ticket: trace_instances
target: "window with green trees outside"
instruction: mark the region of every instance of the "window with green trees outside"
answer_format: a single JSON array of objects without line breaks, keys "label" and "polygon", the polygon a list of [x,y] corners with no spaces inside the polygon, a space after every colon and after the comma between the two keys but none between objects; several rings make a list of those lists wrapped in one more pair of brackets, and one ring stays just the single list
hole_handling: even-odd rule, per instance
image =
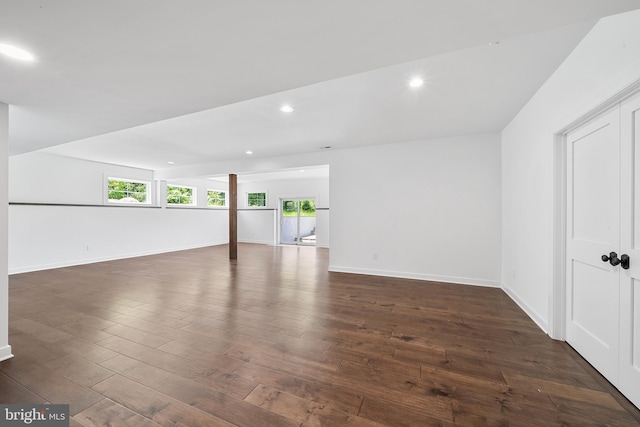
[{"label": "window with green trees outside", "polygon": [[215,207],[222,207],[226,206],[226,194],[224,191],[208,190],[208,198],[207,205]]},{"label": "window with green trees outside", "polygon": [[113,203],[151,204],[149,195],[150,183],[116,178],[108,178],[107,190],[108,194],[108,202]]},{"label": "window with green trees outside", "polygon": [[247,198],[247,205],[250,207],[262,207],[266,206],[266,193],[248,193]]},{"label": "window with green trees outside", "polygon": [[167,204],[174,205],[195,205],[195,188],[191,187],[181,186],[167,186]]}]

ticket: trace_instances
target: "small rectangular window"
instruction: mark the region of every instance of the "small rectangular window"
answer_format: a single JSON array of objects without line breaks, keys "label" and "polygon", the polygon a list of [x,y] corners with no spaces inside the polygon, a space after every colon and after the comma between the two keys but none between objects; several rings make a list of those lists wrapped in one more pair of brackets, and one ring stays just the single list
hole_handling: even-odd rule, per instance
[{"label": "small rectangular window", "polygon": [[109,177],[107,185],[108,203],[135,204],[151,204],[150,189],[151,186],[149,182],[129,180]]},{"label": "small rectangular window", "polygon": [[266,205],[266,193],[248,193],[247,196],[247,206],[252,207],[265,207]]},{"label": "small rectangular window", "polygon": [[196,206],[196,189],[192,187],[181,186],[177,186],[167,185],[167,204],[172,205],[179,205]]},{"label": "small rectangular window", "polygon": [[226,206],[226,192],[222,191],[214,190],[208,190],[208,196],[207,205],[211,207],[222,207]]}]

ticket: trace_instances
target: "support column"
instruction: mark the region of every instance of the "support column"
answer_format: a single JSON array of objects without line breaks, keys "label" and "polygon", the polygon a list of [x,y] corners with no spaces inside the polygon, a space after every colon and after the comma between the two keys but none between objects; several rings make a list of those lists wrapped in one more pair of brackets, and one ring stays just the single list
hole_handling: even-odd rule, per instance
[{"label": "support column", "polygon": [[158,180],[157,183],[157,206],[161,207],[162,209],[166,209],[167,203],[167,181],[165,180]]},{"label": "support column", "polygon": [[229,198],[229,258],[234,260],[237,259],[237,175],[233,174],[229,174],[229,188],[228,192]]},{"label": "support column", "polygon": [[8,319],[8,105],[0,103],[0,361],[8,359],[12,357],[11,347],[8,342],[8,332],[9,328]]}]

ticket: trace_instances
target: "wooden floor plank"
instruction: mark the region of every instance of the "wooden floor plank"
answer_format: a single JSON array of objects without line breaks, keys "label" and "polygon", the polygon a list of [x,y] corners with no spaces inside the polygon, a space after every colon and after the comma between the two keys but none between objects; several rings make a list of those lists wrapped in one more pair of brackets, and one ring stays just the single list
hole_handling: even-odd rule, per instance
[{"label": "wooden floor plank", "polygon": [[111,335],[104,338],[108,338],[112,335],[127,339],[146,346],[156,348],[168,343],[170,339],[159,336],[156,334],[150,333],[121,324],[118,324],[105,329],[104,331]]},{"label": "wooden floor plank", "polygon": [[119,375],[115,375],[93,386],[93,390],[114,401],[134,412],[161,425],[180,425],[198,427],[227,427],[232,425],[212,415],[170,397]]},{"label": "wooden floor plank", "polygon": [[72,416],[70,426],[217,426],[471,426],[640,426],[640,412],[566,343],[550,340],[501,289],[328,272],[329,251],[321,248],[239,244],[237,261],[229,261],[225,245],[9,276],[9,330],[15,358],[0,363],[0,403],[70,403]]},{"label": "wooden floor plank", "polygon": [[74,337],[72,335],[51,327],[38,321],[27,318],[23,318],[12,323],[11,326],[16,331],[35,336],[41,340],[50,344],[54,344],[66,341]]},{"label": "wooden floor plank", "polygon": [[324,406],[328,405],[341,412],[352,415],[357,415],[362,404],[363,397],[357,394],[334,387],[325,385],[309,380],[304,379],[250,363],[244,363],[241,367],[233,371],[243,377],[250,379],[254,381],[305,399]]},{"label": "wooden floor plank", "polygon": [[433,417],[426,411],[421,411],[420,408],[410,407],[397,402],[391,402],[387,401],[382,398],[377,399],[367,398],[364,401],[359,413],[360,417],[376,421],[385,425],[390,425],[404,427],[418,426],[433,427],[450,427],[455,425],[453,422],[441,420]]},{"label": "wooden floor plank", "polygon": [[0,371],[0,401],[3,404],[39,404],[46,403],[46,399],[34,393],[4,373]]},{"label": "wooden floor plank", "polygon": [[74,336],[75,337],[90,342],[95,342],[108,338],[113,335],[111,334],[96,328],[92,327],[89,323],[85,323],[88,316],[84,316],[81,320],[66,324],[57,326],[56,329]]},{"label": "wooden floor plank", "polygon": [[66,355],[67,353],[58,347],[41,340],[39,335],[25,334],[27,333],[16,332],[18,333],[12,333],[9,338],[12,346],[12,351],[15,357],[21,357],[23,354],[38,362],[43,364],[49,361]]},{"label": "wooden floor plank", "polygon": [[70,404],[70,414],[73,415],[83,410],[99,401],[102,397],[96,393],[86,388],[80,386],[53,370],[45,366],[26,356],[22,356],[18,358],[11,359],[0,364],[0,371],[9,377],[13,379],[35,394],[44,398],[48,402],[56,404]]},{"label": "wooden floor plank", "polygon": [[381,425],[372,421],[357,416],[348,414],[338,410],[333,409],[332,406],[320,404],[288,393],[277,390],[264,385],[260,385],[244,400],[259,407],[282,415],[295,421],[296,425],[307,426],[370,426],[372,427]]},{"label": "wooden floor plank", "polygon": [[79,385],[85,387],[89,387],[108,378],[113,375],[113,372],[109,371],[94,363],[75,355],[68,354],[61,357],[51,360],[43,365],[63,375],[70,380]]},{"label": "wooden floor plank", "polygon": [[73,419],[80,424],[90,427],[109,426],[132,427],[159,427],[160,425],[119,404],[109,399],[105,398],[94,405],[75,415]]},{"label": "wooden floor plank", "polygon": [[79,339],[74,338],[66,341],[57,347],[67,353],[76,355],[95,363],[99,363],[117,355],[117,353],[97,344]]},{"label": "wooden floor plank", "polygon": [[105,366],[132,380],[151,388],[154,390],[198,408],[219,418],[238,425],[249,425],[255,420],[259,420],[261,426],[283,427],[297,425],[291,420],[265,410],[206,386],[151,366],[139,361],[123,356],[119,356],[104,363]]},{"label": "wooden floor plank", "polygon": [[141,360],[150,365],[182,377],[187,378],[239,398],[244,398],[257,384],[235,374],[221,371],[213,367],[200,364],[181,357],[152,348],[118,337],[114,337],[100,342],[99,344],[134,359]]}]

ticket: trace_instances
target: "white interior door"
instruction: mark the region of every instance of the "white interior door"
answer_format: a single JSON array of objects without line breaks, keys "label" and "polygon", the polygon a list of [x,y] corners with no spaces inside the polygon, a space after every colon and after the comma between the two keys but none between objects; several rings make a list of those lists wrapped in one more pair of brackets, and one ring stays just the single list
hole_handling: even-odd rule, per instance
[{"label": "white interior door", "polygon": [[621,104],[621,107],[621,208],[621,250],[630,257],[629,269],[623,269],[620,274],[620,375],[618,389],[640,408],[640,173],[636,174],[634,165],[640,165],[640,94]]},{"label": "white interior door", "polygon": [[620,159],[619,110],[615,108],[567,135],[567,304],[566,333],[567,341],[606,377],[614,384],[618,381],[619,335],[619,266],[602,260],[602,256],[615,251],[619,257],[620,237]]}]

